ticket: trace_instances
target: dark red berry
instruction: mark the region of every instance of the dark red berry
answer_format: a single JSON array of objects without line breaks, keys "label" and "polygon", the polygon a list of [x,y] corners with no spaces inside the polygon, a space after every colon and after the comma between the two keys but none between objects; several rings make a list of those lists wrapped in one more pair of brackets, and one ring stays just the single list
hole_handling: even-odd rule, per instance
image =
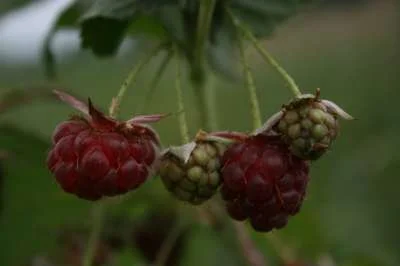
[{"label": "dark red berry", "polygon": [[62,92],[60,98],[70,97],[68,101],[75,107],[79,104],[78,109],[84,112],[85,116],[80,117],[76,116],[59,124],[52,135],[53,146],[48,155],[47,162],[48,167],[64,191],[74,194],[81,198],[89,200],[97,200],[104,196],[113,196],[125,193],[138,187],[149,177],[158,158],[159,150],[159,142],[156,133],[149,127],[140,122],[145,121],[155,121],[151,116],[135,118],[125,122],[118,121],[106,116],[94,108],[90,102],[86,111],[84,108],[84,104]]},{"label": "dark red berry", "polygon": [[253,135],[241,143],[234,143],[225,153],[222,159],[223,166],[222,170],[223,184],[221,188],[221,194],[226,203],[226,207],[229,214],[235,220],[243,221],[249,219],[253,228],[258,231],[268,232],[275,228],[278,229],[283,227],[287,224],[289,217],[294,215],[299,211],[305,196],[307,184],[309,179],[308,175],[309,169],[308,163],[291,154],[288,148],[281,140],[279,136]]}]

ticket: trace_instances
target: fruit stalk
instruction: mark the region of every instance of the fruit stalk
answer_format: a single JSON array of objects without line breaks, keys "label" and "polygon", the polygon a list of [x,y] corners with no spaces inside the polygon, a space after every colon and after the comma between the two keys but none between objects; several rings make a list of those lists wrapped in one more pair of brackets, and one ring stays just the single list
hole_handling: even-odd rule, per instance
[{"label": "fruit stalk", "polygon": [[183,93],[182,94],[181,73],[181,65],[179,56],[178,49],[179,48],[175,47],[176,69],[176,73],[175,86],[177,99],[178,107],[178,118],[181,137],[183,143],[188,143],[190,140],[189,136],[189,132],[186,117],[186,112],[184,104]]},{"label": "fruit stalk", "polygon": [[195,47],[195,65],[201,69],[203,69],[204,65],[204,54],[206,46],[208,39],[212,18],[214,11],[216,0],[201,0],[199,6],[199,13],[197,19],[197,31]]},{"label": "fruit stalk", "polygon": [[217,119],[216,112],[217,114],[216,101],[216,94],[214,90],[213,83],[214,81],[211,73],[207,73],[205,77],[201,80],[197,81],[192,81],[192,87],[193,85],[196,100],[197,108],[200,118],[200,127],[205,130],[210,131],[214,131],[217,127]]},{"label": "fruit stalk", "polygon": [[262,57],[264,61],[271,65],[277,72],[287,83],[289,88],[295,97],[300,97],[302,94],[298,86],[294,80],[287,72],[267,50],[263,47],[261,45],[257,39],[250,30],[239,21],[229,9],[227,11],[230,16],[233,23],[243,34],[246,38],[250,40],[255,48]]},{"label": "fruit stalk", "polygon": [[243,68],[243,73],[245,77],[246,81],[246,86],[248,90],[250,98],[251,109],[253,120],[253,128],[257,128],[261,127],[262,123],[262,121],[260,111],[260,106],[258,100],[256,88],[254,84],[254,80],[251,72],[249,64],[246,57],[244,45],[244,41],[242,35],[243,34],[238,34],[240,55]]},{"label": "fruit stalk", "polygon": [[100,201],[94,206],[93,207],[93,216],[92,218],[93,222],[89,238],[85,252],[83,258],[82,266],[91,266],[95,252],[96,249],[99,242],[102,228],[103,224],[104,208],[104,202]]},{"label": "fruit stalk", "polygon": [[171,253],[171,252],[179,237],[182,233],[185,228],[185,227],[182,222],[178,221],[177,221],[175,226],[171,229],[167,237],[162,244],[162,245],[159,250],[157,256],[153,265],[156,266],[164,266],[166,263]]},{"label": "fruit stalk", "polygon": [[197,31],[195,47],[194,64],[197,70],[199,69],[202,73],[199,78],[192,80],[192,82],[199,111],[201,127],[206,130],[212,130],[216,128],[216,107],[215,94],[212,87],[211,73],[208,72],[205,65],[205,51],[208,39],[212,18],[214,12],[216,1],[214,0],[202,0],[200,3],[199,12],[197,20]]},{"label": "fruit stalk", "polygon": [[257,248],[251,238],[245,226],[241,223],[237,222],[233,222],[237,236],[239,240],[244,255],[249,264],[249,265],[256,266],[266,266],[266,263],[263,255]]},{"label": "fruit stalk", "polygon": [[157,87],[173,55],[173,52],[169,49],[163,58],[156,72],[149,88],[146,92],[145,97],[145,98],[140,106],[137,110],[138,111],[135,112],[139,114],[144,112],[146,107],[151,103],[155,93]]},{"label": "fruit stalk", "polygon": [[138,74],[142,69],[160,50],[164,48],[165,44],[159,44],[153,49],[148,53],[145,55],[143,59],[139,60],[132,69],[123,83],[116,97],[113,98],[112,103],[109,110],[110,116],[113,117],[117,114],[118,110],[119,110],[120,104],[125,93],[130,84],[136,80]]}]

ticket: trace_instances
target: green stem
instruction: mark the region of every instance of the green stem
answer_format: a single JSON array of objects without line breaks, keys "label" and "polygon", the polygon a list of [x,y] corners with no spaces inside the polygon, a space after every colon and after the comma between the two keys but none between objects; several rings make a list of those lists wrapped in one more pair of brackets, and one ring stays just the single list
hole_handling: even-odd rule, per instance
[{"label": "green stem", "polygon": [[162,244],[162,245],[159,250],[154,263],[152,264],[155,266],[164,266],[166,263],[178,239],[182,232],[185,227],[182,222],[178,221],[175,226],[171,229],[167,237]]},{"label": "green stem", "polygon": [[181,65],[179,56],[178,49],[179,48],[175,47],[176,67],[176,76],[175,85],[177,98],[178,108],[178,118],[181,136],[183,143],[188,143],[190,140],[187,122],[186,117],[186,111],[184,105],[184,100],[182,91],[181,76]]},{"label": "green stem", "polygon": [[141,105],[136,113],[143,113],[146,107],[147,106],[151,103],[155,93],[157,87],[173,55],[173,54],[169,49],[164,57],[156,72],[149,88],[145,95],[145,99],[143,101]]},{"label": "green stem", "polygon": [[243,68],[243,72],[246,80],[246,86],[249,92],[251,109],[253,120],[253,128],[256,129],[261,127],[262,126],[262,122],[260,110],[260,107],[257,95],[257,91],[255,86],[254,81],[250,68],[249,64],[246,57],[244,45],[244,41],[242,37],[242,34],[240,34],[239,39],[239,47],[242,64]]},{"label": "green stem", "polygon": [[216,82],[214,77],[210,72],[207,76],[208,78],[208,82],[205,87],[204,90],[206,102],[207,115],[208,127],[211,131],[217,130],[218,126],[217,105],[217,96],[215,88],[215,82]]},{"label": "green stem", "polygon": [[103,220],[104,212],[104,204],[103,202],[99,202],[94,206],[93,207],[93,216],[92,218],[93,222],[86,249],[83,257],[82,266],[91,266],[99,241],[102,229]]},{"label": "green stem", "polygon": [[211,130],[216,128],[216,117],[214,117],[215,109],[215,97],[209,83],[208,73],[203,73],[206,71],[205,60],[205,51],[209,36],[211,24],[216,2],[216,0],[201,0],[199,10],[197,21],[197,25],[194,60],[195,71],[201,71],[200,78],[192,82],[194,89],[197,104],[200,117],[200,123],[202,128],[206,130]]},{"label": "green stem", "polygon": [[234,15],[229,9],[227,11],[230,16],[232,21],[237,28],[251,41],[253,45],[266,62],[270,64],[281,76],[287,83],[292,93],[297,97],[301,96],[302,94],[299,88],[292,77],[288,74],[286,70],[282,67],[279,64],[269,52],[264,48],[262,46],[257,39],[248,28],[243,25]]},{"label": "green stem", "polygon": [[156,55],[161,49],[165,47],[165,45],[164,44],[160,44],[145,55],[143,59],[139,60],[132,69],[123,83],[117,95],[113,100],[109,110],[110,116],[114,117],[117,113],[120,106],[120,104],[130,84],[136,80],[138,74],[146,64],[150,61],[152,57]]},{"label": "green stem", "polygon": [[216,2],[216,0],[201,0],[199,10],[197,21],[197,30],[195,52],[195,62],[196,66],[200,66],[202,70],[203,65],[205,48],[208,40],[209,32]]},{"label": "green stem", "polygon": [[217,128],[218,120],[216,115],[217,111],[217,107],[216,94],[214,88],[214,81],[211,73],[207,73],[204,78],[204,79],[199,82],[192,83],[194,90],[197,107],[200,117],[200,127],[205,130],[214,130]]}]

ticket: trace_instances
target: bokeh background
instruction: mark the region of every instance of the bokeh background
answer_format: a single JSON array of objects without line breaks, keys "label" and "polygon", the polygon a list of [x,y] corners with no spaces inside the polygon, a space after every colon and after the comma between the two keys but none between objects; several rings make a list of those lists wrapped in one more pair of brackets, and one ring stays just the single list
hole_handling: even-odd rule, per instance
[{"label": "bokeh background", "polygon": [[[396,0],[345,1],[331,0],[304,10],[278,27],[273,37],[265,43],[268,48],[297,81],[305,92],[314,92],[316,88],[321,88],[323,97],[333,100],[358,119],[342,122],[342,133],[329,154],[312,166],[312,179],[302,211],[291,219],[287,227],[273,234],[249,233],[269,265],[283,265],[283,260],[307,261],[311,265],[400,266],[400,204],[399,200],[400,166],[399,58],[400,46],[399,9]],[[77,265],[91,221],[91,204],[62,192],[46,169],[45,160],[52,132],[57,123],[67,118],[71,111],[69,107],[45,97],[38,97],[31,101],[2,111],[0,115],[0,148],[1,152],[0,201],[0,265],[8,266],[31,265]],[[52,44],[57,59],[58,81],[46,80],[40,55],[43,39],[57,13],[67,1],[35,1],[20,7],[16,1],[1,1],[0,7],[0,41],[0,98],[14,89],[36,92],[55,87],[64,88],[82,97],[89,97],[105,110],[140,53],[140,44],[130,40],[123,45],[117,57],[110,59],[97,59],[90,52],[79,50],[79,35],[77,31],[67,30],[58,32]],[[157,256],[158,249],[174,227],[177,208],[184,208],[190,216],[194,213],[191,208],[175,201],[162,187],[160,180],[153,178],[121,204],[115,203],[108,209],[102,248],[98,253],[98,266],[107,257],[113,257],[109,265],[149,265]],[[207,223],[193,221],[181,231],[166,265],[198,266],[203,265],[246,265],[233,226],[227,223],[215,229]],[[247,93],[241,82],[218,79],[215,85],[218,101],[218,117],[220,129],[249,131],[252,127]],[[248,48],[256,80],[263,117],[267,118],[291,97],[290,92],[272,69],[264,63],[255,51]],[[161,60],[161,55],[148,66],[129,90],[122,104],[122,118],[128,118],[141,107],[148,87],[154,77],[154,70]],[[172,66],[164,75],[153,100],[145,109],[149,113],[177,111],[174,90],[174,72]],[[180,143],[177,121],[173,116],[155,125],[165,145]],[[185,100],[188,107],[195,106],[192,89],[186,81],[184,88]],[[191,135],[197,131],[198,122],[195,110],[188,109]],[[2,108],[11,102],[13,98],[0,101]],[[16,4],[15,9],[9,9],[12,4]]]}]

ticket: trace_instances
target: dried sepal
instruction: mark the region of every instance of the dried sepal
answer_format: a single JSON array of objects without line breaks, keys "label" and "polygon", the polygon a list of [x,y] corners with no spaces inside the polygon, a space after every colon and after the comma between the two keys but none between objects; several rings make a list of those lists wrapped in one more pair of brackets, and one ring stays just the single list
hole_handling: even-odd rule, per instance
[{"label": "dried sepal", "polygon": [[346,120],[354,120],[354,118],[340,107],[338,105],[331,101],[327,100],[321,100],[322,104],[327,107],[329,111],[333,113]]},{"label": "dried sepal", "polygon": [[53,93],[57,95],[60,100],[68,104],[72,107],[86,115],[89,116],[89,109],[88,105],[84,102],[69,94],[65,92],[58,90],[54,89],[56,90],[53,90]]},{"label": "dried sepal", "polygon": [[186,164],[188,161],[193,151],[196,147],[197,143],[193,141],[183,145],[179,146],[171,146],[168,148],[162,151],[161,156],[163,156],[169,153],[175,156],[179,159],[184,163]]},{"label": "dried sepal", "polygon": [[230,144],[243,141],[249,137],[246,133],[233,131],[221,131],[211,132],[209,133],[205,131],[201,130],[199,130],[195,138],[196,141],[205,141],[218,142],[224,144]]},{"label": "dried sepal", "polygon": [[114,130],[120,131],[128,136],[138,136],[150,139],[158,145],[160,144],[160,140],[158,135],[154,129],[145,123],[152,123],[156,122],[169,115],[170,114],[158,114],[142,115],[136,116],[126,121],[119,121],[111,117],[106,115],[101,111],[94,106],[90,98],[88,100],[88,104],[67,93],[59,90],[52,90],[57,95],[59,99],[73,107],[74,109],[78,110],[83,113],[86,120],[90,123],[97,129]]},{"label": "dried sepal", "polygon": [[273,127],[277,124],[284,114],[284,111],[281,110],[273,115],[259,128],[255,130],[252,134],[253,135],[264,134],[268,133],[272,133],[271,131]]},{"label": "dried sepal", "polygon": [[133,118],[126,121],[127,124],[137,124],[148,123],[152,123],[157,122],[166,117],[170,115],[171,114],[152,114],[150,115],[140,115],[133,117]]}]

